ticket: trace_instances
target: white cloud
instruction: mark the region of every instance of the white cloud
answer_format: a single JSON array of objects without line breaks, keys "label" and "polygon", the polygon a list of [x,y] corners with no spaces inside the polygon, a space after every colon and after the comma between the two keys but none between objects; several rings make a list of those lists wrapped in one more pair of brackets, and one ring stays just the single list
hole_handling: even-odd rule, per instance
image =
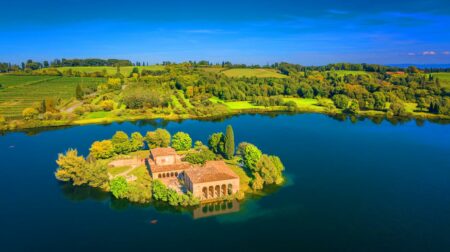
[{"label": "white cloud", "polygon": [[444,51],[443,54],[446,55],[450,55],[450,51]]},{"label": "white cloud", "polygon": [[415,56],[417,54],[413,53],[408,53],[408,56]]},{"label": "white cloud", "polygon": [[425,51],[421,53],[424,55],[436,55],[436,52],[434,51]]}]

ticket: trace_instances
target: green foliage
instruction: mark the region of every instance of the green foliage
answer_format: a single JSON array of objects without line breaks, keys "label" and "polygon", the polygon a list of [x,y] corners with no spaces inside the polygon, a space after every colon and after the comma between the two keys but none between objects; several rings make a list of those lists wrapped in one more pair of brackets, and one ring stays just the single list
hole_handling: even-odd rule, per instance
[{"label": "green foliage", "polygon": [[160,201],[167,202],[171,205],[174,206],[182,205],[183,206],[194,206],[199,204],[199,199],[195,197],[189,192],[186,194],[179,194],[175,191],[171,189],[166,187],[160,180],[154,180],[152,190],[153,194],[153,198]]},{"label": "green foliage", "polygon": [[167,130],[159,128],[154,131],[148,132],[147,133],[145,139],[150,149],[151,148],[163,147],[167,147],[170,145],[171,137],[170,133]]},{"label": "green foliage", "polygon": [[33,108],[25,108],[22,113],[22,116],[27,120],[38,118],[36,117],[39,115],[39,111],[37,109]]},{"label": "green foliage", "polygon": [[198,147],[195,152],[191,152],[187,153],[183,160],[193,164],[205,164],[206,161],[214,160],[216,159],[216,155],[210,150],[205,146],[201,146],[203,147]]},{"label": "green foliage", "polygon": [[403,103],[399,101],[395,101],[391,103],[390,107],[390,111],[392,111],[393,115],[398,116],[406,116],[407,114],[406,109],[404,103]]},{"label": "green foliage", "polygon": [[252,189],[256,191],[259,190],[263,189],[264,184],[264,180],[263,179],[259,174],[260,173],[254,173],[254,179],[252,181]]},{"label": "green foliage", "polygon": [[81,100],[83,98],[84,94],[83,90],[80,84],[77,84],[75,92],[75,95],[76,99]]},{"label": "green foliage", "polygon": [[263,154],[260,159],[256,165],[256,167],[255,171],[259,173],[263,179],[265,184],[281,184],[283,181],[282,172],[284,169],[284,167],[281,162],[279,158],[275,156],[269,156],[265,154]]},{"label": "green foliage", "polygon": [[136,151],[140,150],[144,148],[144,137],[139,132],[135,132],[131,134],[131,144],[130,142],[131,147],[131,151]]},{"label": "green foliage", "polygon": [[55,173],[56,179],[63,181],[71,181],[73,185],[77,185],[77,186],[85,184],[105,190],[109,189],[108,188],[108,181],[107,168],[105,164],[96,161],[92,159],[86,161],[82,156],[78,156],[78,151],[74,149],[70,149],[64,154],[59,154],[56,162],[58,165],[57,171]]},{"label": "green foliage", "polygon": [[253,171],[257,171],[258,167],[257,168],[257,164],[262,155],[262,152],[254,145],[249,143],[243,142],[244,143],[240,143],[238,148],[241,156],[246,167],[247,167]]},{"label": "green foliage", "polygon": [[224,146],[224,150],[225,158],[230,159],[232,159],[234,156],[235,149],[234,134],[233,129],[231,125],[228,125],[226,130],[226,134],[224,140],[225,142]]},{"label": "green foliage", "polygon": [[118,154],[124,154],[129,153],[132,149],[131,143],[128,136],[125,132],[121,131],[117,131],[113,136],[111,140],[112,144],[113,144],[114,152]]},{"label": "green foliage", "polygon": [[125,198],[128,192],[128,184],[125,178],[121,177],[118,177],[111,180],[110,185],[110,189],[112,194],[117,198]]},{"label": "green foliage", "polygon": [[172,138],[172,144],[171,144],[174,149],[178,151],[182,151],[189,150],[192,146],[192,140],[188,133],[181,132],[177,132]]},{"label": "green foliage", "polygon": [[332,99],[336,107],[342,109],[347,109],[349,104],[350,100],[346,95],[338,94],[333,96]]},{"label": "green foliage", "polygon": [[225,148],[224,143],[224,136],[222,132],[218,132],[220,133],[215,133],[210,136],[208,142],[209,147],[213,152],[217,154],[221,154],[223,153]]},{"label": "green foliage", "polygon": [[105,140],[101,141],[95,141],[91,146],[90,151],[90,155],[97,159],[106,159],[112,157],[114,154],[114,148],[113,144],[111,140]]}]

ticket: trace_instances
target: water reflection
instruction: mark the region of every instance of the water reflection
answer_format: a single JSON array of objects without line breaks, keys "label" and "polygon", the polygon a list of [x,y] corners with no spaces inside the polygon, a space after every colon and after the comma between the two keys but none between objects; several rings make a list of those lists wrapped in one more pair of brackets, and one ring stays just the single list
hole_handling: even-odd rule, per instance
[{"label": "water reflection", "polygon": [[204,218],[221,215],[232,213],[239,212],[240,208],[240,204],[238,201],[234,200],[235,201],[228,201],[214,202],[205,204],[201,204],[200,206],[193,210],[192,214],[194,219]]}]

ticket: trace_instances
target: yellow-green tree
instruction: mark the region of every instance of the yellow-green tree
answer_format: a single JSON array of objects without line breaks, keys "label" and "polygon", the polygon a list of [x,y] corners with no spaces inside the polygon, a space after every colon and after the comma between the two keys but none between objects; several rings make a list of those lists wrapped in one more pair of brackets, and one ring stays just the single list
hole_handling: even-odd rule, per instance
[{"label": "yellow-green tree", "polygon": [[102,141],[96,141],[92,144],[90,149],[90,153],[94,158],[99,159],[104,159],[112,157],[114,154],[114,149],[113,144],[111,140],[104,140]]}]

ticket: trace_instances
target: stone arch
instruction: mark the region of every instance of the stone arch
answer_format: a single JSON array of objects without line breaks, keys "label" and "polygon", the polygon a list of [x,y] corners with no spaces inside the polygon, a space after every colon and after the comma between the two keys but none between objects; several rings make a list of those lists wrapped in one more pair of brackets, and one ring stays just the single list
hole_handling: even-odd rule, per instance
[{"label": "stone arch", "polygon": [[228,184],[228,195],[232,195],[233,193],[233,185],[232,184]]},{"label": "stone arch", "polygon": [[227,189],[225,184],[224,183],[221,187],[221,195],[225,196],[226,194],[227,196],[227,190],[225,189]]},{"label": "stone arch", "polygon": [[208,198],[214,198],[214,187],[212,186],[210,186],[208,190]]},{"label": "stone arch", "polygon": [[161,178],[161,174],[158,174],[158,178]]},{"label": "stone arch", "polygon": [[162,175],[162,178],[165,178],[166,176],[166,174],[164,172]]},{"label": "stone arch", "polygon": [[207,199],[208,197],[208,191],[207,187],[203,187],[202,190],[203,194],[203,198]]},{"label": "stone arch", "polygon": [[221,197],[220,196],[220,185],[216,185],[215,188],[214,192],[215,190],[215,195],[213,195],[217,198]]},{"label": "stone arch", "polygon": [[178,172],[176,172],[174,173],[177,178],[178,176]]}]

